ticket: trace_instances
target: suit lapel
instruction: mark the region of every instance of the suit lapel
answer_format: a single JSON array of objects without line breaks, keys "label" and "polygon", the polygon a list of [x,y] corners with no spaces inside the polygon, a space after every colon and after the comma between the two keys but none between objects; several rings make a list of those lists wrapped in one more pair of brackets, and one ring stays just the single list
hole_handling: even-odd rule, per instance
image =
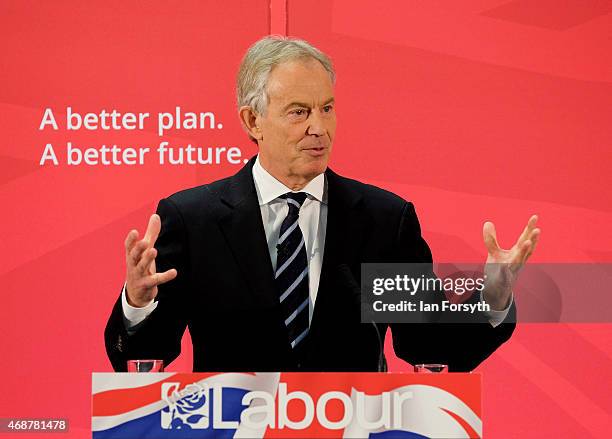
[{"label": "suit lapel", "polygon": [[372,219],[368,212],[363,209],[362,196],[358,191],[350,187],[343,178],[328,169],[326,173],[328,185],[328,213],[324,255],[319,286],[311,328],[316,327],[325,320],[324,316],[326,307],[332,301],[356,301],[355,297],[349,296],[345,298],[329,297],[334,294],[343,294],[343,292],[331,287],[334,283],[338,268],[342,264],[354,266],[359,264],[362,250],[373,224]]},{"label": "suit lapel", "polygon": [[274,307],[278,305],[278,300],[271,261],[269,253],[255,187],[252,175],[254,158],[235,175],[231,178],[226,189],[221,195],[221,200],[230,210],[220,218],[219,224],[237,263],[255,296],[256,303],[268,307]]}]

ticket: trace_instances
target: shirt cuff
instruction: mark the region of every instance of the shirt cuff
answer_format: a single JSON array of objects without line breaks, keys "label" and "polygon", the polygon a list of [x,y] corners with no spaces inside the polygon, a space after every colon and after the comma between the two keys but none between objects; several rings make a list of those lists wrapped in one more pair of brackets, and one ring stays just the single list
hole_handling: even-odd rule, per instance
[{"label": "shirt cuff", "polygon": [[[487,317],[489,322],[494,328],[501,324],[506,318],[513,303],[513,294],[511,294],[511,299],[509,305],[503,310],[494,310],[492,309],[488,311],[483,311],[483,314]],[[484,301],[483,294],[483,288],[480,291],[480,301],[482,302]]]},{"label": "shirt cuff", "polygon": [[126,293],[126,285],[124,285],[122,292],[122,306],[124,318],[124,322],[127,330],[135,326],[144,321],[146,317],[153,312],[156,308],[158,303],[156,301],[152,300],[149,304],[144,307],[134,307],[129,304],[127,300]]}]

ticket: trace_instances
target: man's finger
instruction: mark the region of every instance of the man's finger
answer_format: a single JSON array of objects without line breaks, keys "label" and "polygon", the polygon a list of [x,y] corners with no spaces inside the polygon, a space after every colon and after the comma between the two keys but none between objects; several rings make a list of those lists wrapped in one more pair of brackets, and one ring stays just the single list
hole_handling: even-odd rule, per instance
[{"label": "man's finger", "polygon": [[483,236],[484,242],[488,252],[492,254],[499,250],[500,248],[497,240],[495,227],[493,223],[488,221],[483,224]]},{"label": "man's finger", "polygon": [[178,274],[176,269],[170,269],[165,272],[157,274],[159,283],[160,284],[166,283],[176,278],[177,274]]},{"label": "man's finger", "polygon": [[510,267],[511,271],[515,273],[519,271],[523,264],[532,245],[531,241],[527,240],[520,244],[516,250],[516,254],[510,262]]},{"label": "man's finger", "polygon": [[137,240],[138,238],[138,231],[134,229],[128,233],[125,242],[126,256],[130,252],[133,246]]},{"label": "man's finger", "polygon": [[144,239],[149,242],[152,247],[155,243],[159,235],[161,227],[161,220],[158,214],[154,214],[150,217]]},{"label": "man's finger", "polygon": [[147,248],[143,253],[141,258],[137,265],[137,270],[141,273],[149,273],[148,269],[151,264],[155,259],[157,255],[157,250],[154,248]]},{"label": "man's finger", "polygon": [[135,243],[128,256],[128,261],[135,266],[137,265],[141,258],[142,254],[149,246],[148,242],[143,239]]},{"label": "man's finger", "polygon": [[145,288],[152,288],[159,285],[163,284],[172,280],[177,276],[177,269],[171,269],[167,271],[162,273],[157,273],[146,277],[143,281]]},{"label": "man's finger", "polygon": [[535,228],[531,233],[529,240],[531,243],[527,253],[524,258],[523,263],[527,261],[527,260],[531,255],[535,249],[539,240],[539,239],[541,232],[539,228]]},{"label": "man's finger", "polygon": [[538,220],[538,216],[536,215],[532,215],[528,221],[527,224],[518,239],[516,243],[517,245],[526,240],[530,238],[532,232],[535,228]]}]

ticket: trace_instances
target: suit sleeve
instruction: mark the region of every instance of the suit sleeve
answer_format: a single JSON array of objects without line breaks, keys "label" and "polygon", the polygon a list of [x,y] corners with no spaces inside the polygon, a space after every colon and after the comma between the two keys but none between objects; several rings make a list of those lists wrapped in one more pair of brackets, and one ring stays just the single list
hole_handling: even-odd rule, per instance
[{"label": "suit sleeve", "polygon": [[157,212],[161,219],[161,230],[155,246],[158,252],[156,259],[156,268],[159,273],[172,268],[177,269],[177,277],[168,283],[158,286],[157,307],[146,319],[130,329],[127,333],[120,295],[116,301],[105,329],[105,343],[107,354],[115,371],[126,371],[128,359],[162,359],[167,367],[180,353],[181,339],[187,323],[186,309],[190,309],[186,301],[189,295],[188,286],[189,268],[186,262],[187,246],[186,232],[181,214],[172,201],[163,198],[158,205]]},{"label": "suit sleeve", "polygon": [[[448,364],[450,371],[461,372],[471,371],[494,352],[502,344],[509,339],[515,328],[516,312],[513,304],[506,320],[495,328],[484,317],[469,323],[433,323],[391,324],[393,343],[396,355],[411,364],[430,363]],[[432,256],[430,248],[422,237],[419,222],[412,203],[405,203],[398,228],[397,243],[398,259],[403,262],[422,263],[432,264]]]}]

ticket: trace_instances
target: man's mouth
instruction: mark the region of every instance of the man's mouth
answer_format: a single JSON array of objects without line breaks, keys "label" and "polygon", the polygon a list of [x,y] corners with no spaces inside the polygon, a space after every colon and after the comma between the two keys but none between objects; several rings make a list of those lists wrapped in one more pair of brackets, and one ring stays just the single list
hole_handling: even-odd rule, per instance
[{"label": "man's mouth", "polygon": [[303,148],[302,151],[303,151],[307,154],[314,157],[318,157],[324,155],[327,148],[322,146],[312,146],[314,147]]}]

